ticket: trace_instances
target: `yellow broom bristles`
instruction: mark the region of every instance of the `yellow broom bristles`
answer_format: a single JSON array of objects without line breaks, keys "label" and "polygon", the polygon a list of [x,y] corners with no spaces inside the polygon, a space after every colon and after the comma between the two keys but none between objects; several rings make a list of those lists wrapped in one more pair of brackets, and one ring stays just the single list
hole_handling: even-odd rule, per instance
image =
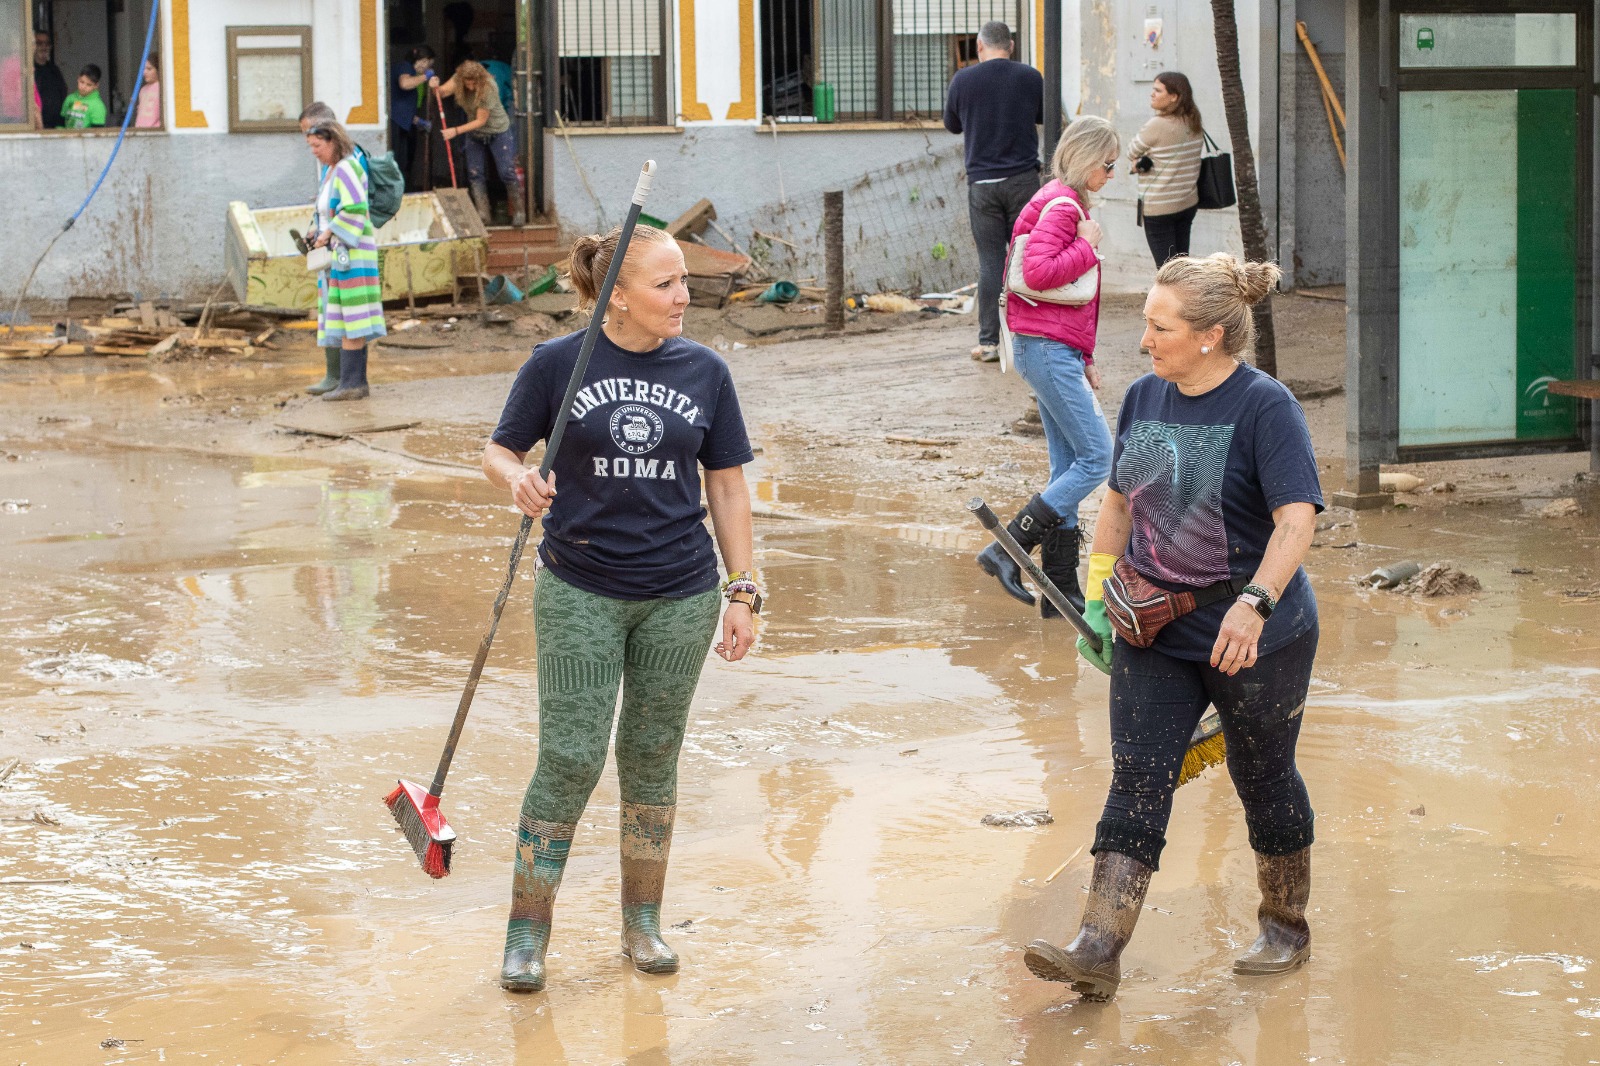
[{"label": "yellow broom bristles", "polygon": [[1226,747],[1224,735],[1219,731],[1213,735],[1189,747],[1185,755],[1178,778],[1177,787],[1181,787],[1211,767],[1224,763],[1226,759]]}]

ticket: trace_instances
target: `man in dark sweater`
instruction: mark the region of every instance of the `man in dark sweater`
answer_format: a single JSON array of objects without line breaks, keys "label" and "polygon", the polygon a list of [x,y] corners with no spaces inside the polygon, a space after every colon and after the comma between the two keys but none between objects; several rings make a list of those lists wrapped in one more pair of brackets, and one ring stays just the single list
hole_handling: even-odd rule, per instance
[{"label": "man in dark sweater", "polygon": [[60,112],[68,93],[63,75],[53,60],[51,35],[43,31],[35,31],[34,82],[40,98],[40,117],[44,128],[58,128],[62,123]]},{"label": "man in dark sweater", "polygon": [[945,129],[964,136],[965,167],[969,184],[969,216],[979,257],[979,345],[972,350],[973,358],[990,363],[998,359],[999,307],[1006,251],[1017,216],[1041,184],[1037,126],[1043,123],[1044,85],[1040,72],[1011,58],[1014,45],[1011,31],[1004,22],[992,21],[981,26],[977,44],[978,63],[958,71],[949,85],[943,116]]}]

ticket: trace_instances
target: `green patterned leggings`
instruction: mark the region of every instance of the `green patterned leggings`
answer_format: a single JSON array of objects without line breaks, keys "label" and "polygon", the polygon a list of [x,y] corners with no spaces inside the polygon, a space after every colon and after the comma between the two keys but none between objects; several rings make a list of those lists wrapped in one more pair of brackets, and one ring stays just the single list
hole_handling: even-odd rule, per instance
[{"label": "green patterned leggings", "polygon": [[602,772],[621,687],[623,697],[615,747],[622,802],[669,807],[676,802],[677,764],[692,698],[720,616],[720,596],[714,589],[686,599],[621,600],[582,591],[543,569],[535,581],[534,610],[537,644],[539,715],[539,750],[537,767],[522,804],[523,821],[576,824]]}]

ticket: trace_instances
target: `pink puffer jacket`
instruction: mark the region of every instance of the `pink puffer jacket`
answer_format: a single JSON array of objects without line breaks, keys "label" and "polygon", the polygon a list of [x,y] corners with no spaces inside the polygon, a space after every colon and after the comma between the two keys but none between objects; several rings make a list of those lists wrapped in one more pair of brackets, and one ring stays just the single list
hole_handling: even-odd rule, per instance
[{"label": "pink puffer jacket", "polygon": [[[1030,234],[1022,267],[1027,284],[1040,291],[1064,285],[1082,276],[1098,263],[1094,247],[1077,235],[1080,217],[1072,205],[1062,204],[1051,209],[1039,226],[1040,210],[1052,199],[1065,195],[1079,202],[1075,191],[1053,179],[1037,192],[1021,212],[1013,229],[1013,241],[1018,235]],[[1012,292],[1006,295],[1007,326],[1012,333],[1039,336],[1068,345],[1091,357],[1094,352],[1100,299],[1098,287],[1094,299],[1086,305],[1072,306],[1030,301]]]}]

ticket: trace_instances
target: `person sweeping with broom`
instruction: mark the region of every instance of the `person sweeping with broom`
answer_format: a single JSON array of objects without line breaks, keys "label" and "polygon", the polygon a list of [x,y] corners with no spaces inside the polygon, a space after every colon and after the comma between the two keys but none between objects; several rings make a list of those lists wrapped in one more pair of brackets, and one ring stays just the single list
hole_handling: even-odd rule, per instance
[{"label": "person sweeping with broom", "polygon": [[[516,835],[511,906],[500,982],[508,991],[542,990],[554,900],[581,815],[602,772],[621,690],[615,749],[620,792],[621,949],[644,974],[675,973],[680,960],[660,936],[660,912],[675,814],[678,757],[700,672],[721,618],[719,656],[736,663],[750,650],[762,599],[753,575],[751,510],[743,466],[754,458],[728,366],[714,351],[681,337],[689,296],[683,255],[671,235],[641,224],[633,230],[609,304],[593,311],[605,319],[548,479],[523,464],[534,444],[550,435],[580,351],[583,330],[540,345],[519,372],[483,459],[484,474],[526,515],[544,520],[534,598],[538,674],[539,740],[537,767],[524,798]],[[571,250],[571,277],[584,305],[594,306],[622,233],[578,238]],[[719,597],[717,560],[702,505],[702,469],[706,502],[728,574]]]},{"label": "person sweeping with broom", "polygon": [[1161,267],[1145,304],[1142,346],[1150,352],[1153,371],[1131,385],[1119,414],[1112,473],[1095,529],[1088,575],[1086,621],[1102,637],[1099,653],[1080,638],[1079,653],[1109,675],[1113,777],[1092,850],[1095,860],[1081,927],[1067,947],[1036,939],[1025,950],[1025,963],[1037,977],[1066,983],[1089,1000],[1106,1000],[1120,983],[1120,955],[1130,939],[1163,848],[1179,772],[1196,725],[1211,705],[1220,713],[1230,773],[1243,805],[1260,888],[1260,936],[1232,968],[1237,975],[1277,974],[1295,968],[1309,956],[1310,932],[1304,915],[1309,897],[1313,811],[1294,757],[1318,639],[1318,609],[1303,564],[1323,502],[1305,413],[1286,386],[1240,361],[1255,341],[1251,307],[1270,292],[1280,277],[1278,267],[1217,254],[1205,259],[1174,258]]}]

